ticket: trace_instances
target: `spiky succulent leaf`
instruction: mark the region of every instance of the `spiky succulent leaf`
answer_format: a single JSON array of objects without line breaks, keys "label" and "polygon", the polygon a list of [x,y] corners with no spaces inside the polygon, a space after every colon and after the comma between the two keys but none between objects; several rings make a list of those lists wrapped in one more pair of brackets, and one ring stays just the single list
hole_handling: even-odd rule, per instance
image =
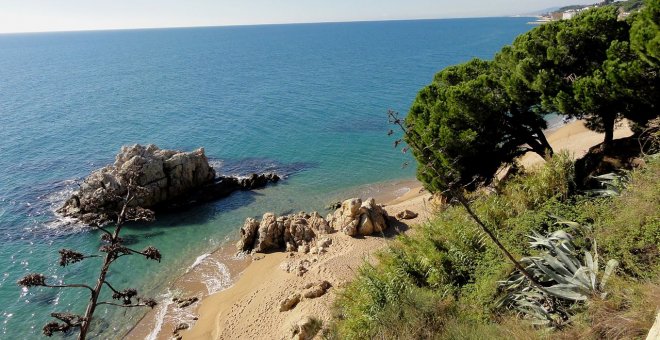
[{"label": "spiky succulent leaf", "polygon": [[571,284],[558,284],[553,286],[545,288],[549,293],[557,297],[573,301],[585,301],[589,295],[584,293],[586,288]]},{"label": "spiky succulent leaf", "polygon": [[603,277],[602,276],[599,288],[603,291],[604,287],[616,268],[619,264],[619,261],[615,260],[616,259],[612,259],[610,260],[609,260],[606,266]]}]

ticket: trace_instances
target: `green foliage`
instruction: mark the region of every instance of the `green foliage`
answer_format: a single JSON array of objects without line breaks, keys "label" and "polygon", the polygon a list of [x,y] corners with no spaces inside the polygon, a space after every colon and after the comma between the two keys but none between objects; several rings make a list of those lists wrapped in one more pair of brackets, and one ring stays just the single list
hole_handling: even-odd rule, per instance
[{"label": "green foliage", "polygon": [[621,263],[621,269],[625,274],[636,278],[647,279],[659,274],[660,270],[658,263],[660,256],[660,215],[659,211],[660,201],[660,159],[650,159],[645,169],[631,172],[631,178],[627,187],[619,196],[612,200],[605,199],[589,200],[580,205],[584,215],[592,219],[601,251],[605,256],[618,259]]},{"label": "green foliage", "polygon": [[[502,82],[506,84],[509,95],[537,104],[540,110],[548,113],[557,111],[568,116],[586,119],[589,127],[597,131],[606,132],[606,141],[610,140],[615,120],[623,116],[632,120],[645,122],[649,115],[658,114],[654,103],[650,103],[654,97],[637,91],[657,92],[658,75],[641,66],[635,53],[622,53],[628,51],[628,23],[618,20],[618,9],[612,5],[586,11],[573,19],[554,22],[536,28],[518,37],[511,46],[504,49],[497,57],[510,72],[502,74]],[[649,88],[648,83],[654,85]]]},{"label": "green foliage", "polygon": [[[497,305],[502,293],[497,281],[507,280],[513,269],[512,265],[504,261],[498,248],[490,242],[462,208],[450,205],[429,223],[417,226],[414,233],[400,237],[385,251],[379,255],[377,265],[364,267],[355,280],[340,294],[334,326],[335,337],[343,339],[382,338],[444,338],[449,339],[476,338],[546,338],[548,334],[515,320]],[[656,278],[660,271],[658,246],[660,242],[660,160],[649,160],[645,169],[632,171],[629,183],[620,196],[597,199],[575,196],[572,183],[573,169],[569,156],[560,153],[544,166],[528,174],[522,174],[507,181],[494,194],[474,193],[471,198],[474,210],[492,226],[499,226],[494,231],[503,244],[517,257],[536,257],[525,241],[528,235],[546,235],[568,226],[556,223],[554,216],[562,216],[569,220],[592,226],[589,238],[573,238],[573,248],[580,250],[579,264],[589,266],[583,255],[585,250],[590,250],[593,267],[596,260],[590,241],[598,242],[598,258],[617,259],[620,264],[607,289],[610,293],[604,301],[621,298],[624,294],[613,288],[625,285],[636,287]],[[589,316],[593,312],[605,313],[605,307],[598,309],[591,301],[572,312],[571,327],[561,331],[568,335],[573,327],[579,336],[592,329],[606,328],[609,333],[615,325],[599,325],[600,321]],[[643,315],[642,325],[646,325],[647,315],[642,298],[627,298],[621,301],[620,315]],[[620,325],[621,331],[631,335],[642,326],[637,324]],[[615,319],[617,314],[610,310],[608,318]],[[604,304],[599,296],[593,303]],[[605,267],[599,259],[601,273]],[[588,273],[589,284],[593,287]]]},{"label": "green foliage", "polygon": [[599,189],[593,189],[584,191],[589,195],[601,197],[615,196],[619,196],[629,181],[630,180],[628,171],[622,171],[618,173],[609,173],[593,177],[592,178],[598,182],[603,187]]},{"label": "green foliage", "polygon": [[[596,240],[592,241],[592,251],[584,251],[584,259],[580,260],[580,250],[573,242],[573,237],[564,230],[558,230],[544,237],[538,234],[529,237],[533,240],[529,243],[532,248],[542,250],[539,254],[523,258],[519,261],[526,265],[525,269],[544,285],[542,289],[531,284],[528,279],[519,272],[515,272],[505,281],[499,282],[507,294],[502,304],[512,309],[519,311],[532,320],[534,324],[552,327],[563,327],[575,312],[576,302],[582,302],[601,294],[605,296],[603,292],[605,286],[619,262],[613,259],[609,260],[602,275],[600,275],[599,257]],[[556,223],[564,225],[578,232],[582,232],[591,228],[575,222],[562,220]]]},{"label": "green foliage", "polygon": [[432,83],[421,90],[414,102],[405,121],[407,128],[405,139],[419,163],[418,176],[432,191],[442,191],[455,184],[479,183],[483,181],[489,181],[502,163],[510,162],[517,156],[532,149],[543,156],[549,147],[541,131],[547,126],[543,117],[520,107],[508,97],[504,89],[498,82],[492,62],[474,59],[469,62],[447,68],[436,74]]},{"label": "green foliage", "polygon": [[440,329],[445,318],[452,314],[451,304],[444,302],[442,295],[433,290],[422,289],[412,284],[400,270],[382,270],[366,265],[360,271],[360,276],[339,296],[335,317],[343,321],[334,325],[335,337],[339,339],[368,339],[372,338],[395,339],[410,339],[429,338]]},{"label": "green foliage", "polygon": [[660,0],[646,0],[645,5],[640,14],[636,16],[630,33],[632,46],[635,51],[646,61],[651,64],[656,66],[660,66]]},{"label": "green foliage", "polygon": [[629,1],[624,1],[616,4],[624,11],[627,12],[631,12],[640,9],[643,5],[644,1],[642,0],[627,0]]}]

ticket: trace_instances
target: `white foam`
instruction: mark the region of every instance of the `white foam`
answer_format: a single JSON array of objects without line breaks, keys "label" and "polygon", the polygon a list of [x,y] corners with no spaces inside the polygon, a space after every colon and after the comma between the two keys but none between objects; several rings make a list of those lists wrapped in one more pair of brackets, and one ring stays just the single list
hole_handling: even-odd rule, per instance
[{"label": "white foam", "polygon": [[228,267],[223,263],[217,260],[212,259],[214,266],[206,270],[202,274],[202,280],[206,286],[209,295],[221,291],[225,289],[231,285],[231,276]]},{"label": "white foam", "polygon": [[188,272],[193,269],[197,266],[199,265],[207,258],[211,255],[210,253],[206,253],[199,256],[198,256],[191,266],[188,268],[186,272]]},{"label": "white foam", "polygon": [[168,289],[167,293],[164,294],[162,301],[158,304],[159,308],[156,314],[156,321],[153,329],[145,339],[150,340],[156,340],[158,335],[161,330],[165,320],[165,316],[167,315],[168,308],[172,303],[172,292]]},{"label": "white foam", "polygon": [[221,169],[224,165],[224,161],[222,160],[209,160],[209,165],[216,170],[216,172]]}]

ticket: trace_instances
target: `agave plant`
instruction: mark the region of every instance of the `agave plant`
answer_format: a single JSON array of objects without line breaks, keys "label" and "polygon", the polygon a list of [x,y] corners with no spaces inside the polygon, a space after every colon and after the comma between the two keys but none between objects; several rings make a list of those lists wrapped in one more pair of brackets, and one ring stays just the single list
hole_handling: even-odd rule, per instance
[{"label": "agave plant", "polygon": [[619,196],[623,190],[630,180],[630,174],[625,171],[621,171],[617,173],[609,173],[597,176],[591,176],[591,178],[600,184],[601,188],[596,189],[584,190],[589,195],[599,197],[608,197]]},{"label": "agave plant", "polygon": [[[514,272],[506,281],[500,281],[500,286],[507,293],[500,305],[517,310],[532,319],[532,323],[554,327],[559,327],[568,322],[573,308],[579,303],[587,300],[595,296],[605,297],[604,286],[618,265],[618,261],[613,259],[608,261],[601,276],[596,240],[592,240],[592,250],[583,252],[582,260],[571,235],[565,230],[558,230],[544,237],[536,233],[530,237],[530,247],[541,251],[538,255],[523,258],[519,261],[526,266],[526,270],[534,276],[544,287],[540,288],[533,285],[518,271]],[[575,222],[560,219],[557,223],[574,229],[587,228]]]}]

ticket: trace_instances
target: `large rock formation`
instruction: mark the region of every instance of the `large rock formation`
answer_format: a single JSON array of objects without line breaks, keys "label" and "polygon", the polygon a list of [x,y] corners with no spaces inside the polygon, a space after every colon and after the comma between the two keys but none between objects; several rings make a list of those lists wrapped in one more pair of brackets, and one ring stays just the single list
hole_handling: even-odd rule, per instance
[{"label": "large rock formation", "polygon": [[111,219],[121,206],[130,186],[134,186],[135,199],[129,205],[152,209],[171,204],[178,206],[202,202],[224,196],[236,190],[247,189],[264,186],[270,181],[276,182],[280,178],[275,175],[253,175],[248,178],[241,179],[230,177],[222,177],[216,178],[214,169],[210,166],[202,148],[189,152],[170,150],[162,150],[153,144],[146,146],[138,145],[124,146],[116,157],[114,164],[92,172],[83,182],[79,191],[70,197],[58,211],[62,215],[76,218],[85,223],[97,222]]},{"label": "large rock formation", "polygon": [[383,232],[387,227],[388,214],[381,206],[376,204],[374,198],[369,198],[364,202],[358,198],[353,198],[342,202],[341,207],[332,214],[328,214],[326,218],[331,227],[344,233],[350,236],[365,236]]},{"label": "large rock formation", "polygon": [[331,243],[331,239],[319,238],[320,235],[327,234],[337,230],[341,231],[350,236],[364,236],[383,232],[387,227],[388,214],[381,206],[376,204],[373,198],[368,199],[363,203],[358,197],[342,202],[341,207],[324,219],[316,212],[309,214],[303,212],[296,214],[277,217],[274,213],[265,213],[260,221],[248,217],[240,231],[240,239],[236,245],[237,249],[242,252],[264,252],[281,249],[289,251],[320,253]]},{"label": "large rock formation", "polygon": [[252,218],[247,218],[241,230],[241,238],[236,245],[239,251],[265,252],[284,248],[288,251],[296,251],[307,252],[311,247],[315,246],[318,236],[332,232],[332,230],[328,224],[319,214],[315,212],[308,214],[301,212],[301,213],[277,217],[274,213],[265,213],[260,222]]}]

